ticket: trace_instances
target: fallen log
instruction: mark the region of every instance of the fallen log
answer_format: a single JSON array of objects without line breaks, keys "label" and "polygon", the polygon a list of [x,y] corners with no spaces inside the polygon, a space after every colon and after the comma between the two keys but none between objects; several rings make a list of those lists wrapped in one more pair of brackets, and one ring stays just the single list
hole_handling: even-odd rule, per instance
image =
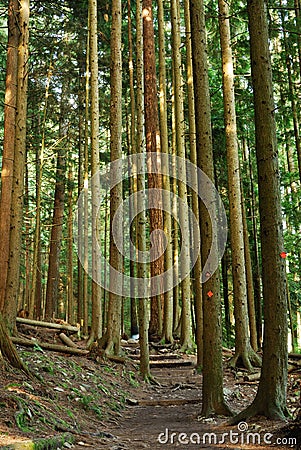
[{"label": "fallen log", "polygon": [[186,360],[170,360],[162,361],[158,360],[160,361],[150,361],[150,368],[170,368],[189,367],[193,367],[195,366],[195,362],[194,361]]},{"label": "fallen log", "polygon": [[89,351],[76,348],[66,347],[68,346],[46,343],[41,342],[34,340],[29,340],[23,339],[16,337],[12,337],[11,339],[14,344],[16,344],[27,347],[33,347],[36,345],[46,350],[61,352],[70,354],[79,355],[85,356],[85,355],[89,354]]},{"label": "fallen log", "polygon": [[289,353],[288,356],[290,358],[301,359],[301,353]]},{"label": "fallen log", "polygon": [[228,355],[231,356],[233,355],[233,351],[230,349],[226,347],[222,347],[222,351],[223,353]]},{"label": "fallen log", "polygon": [[[258,372],[245,375],[244,376],[243,378],[246,383],[246,381],[249,382],[258,381],[260,379],[261,373],[260,371]],[[288,373],[290,373],[297,369],[296,368],[295,366],[289,364],[288,367]]]},{"label": "fallen log", "polygon": [[77,348],[76,344],[68,337],[63,333],[61,333],[60,332],[59,337],[65,345],[66,344],[68,347],[73,348]]},{"label": "fallen log", "polygon": [[51,328],[69,331],[75,332],[79,332],[80,328],[75,326],[73,326],[66,324],[60,324],[40,321],[17,317],[16,321],[19,323],[36,326],[43,327]]},{"label": "fallen log", "polygon": [[299,369],[300,365],[298,364],[288,364],[288,373],[291,373]]},{"label": "fallen log", "polygon": [[[158,361],[175,360],[179,360],[180,358],[180,356],[176,354],[155,354],[150,354],[149,357],[150,361]],[[140,356],[139,354],[137,355],[129,355],[129,358],[135,360],[140,360]]]},{"label": "fallen log", "polygon": [[246,375],[244,375],[244,381],[256,381],[260,379],[261,373],[262,372],[255,372],[257,373],[253,373]]},{"label": "fallen log", "polygon": [[294,366],[296,368],[297,368],[301,367],[301,361],[294,361],[290,359],[288,360],[288,364]]},{"label": "fallen log", "polygon": [[92,356],[95,356],[97,361],[99,362],[101,359],[105,361],[106,360],[108,360],[115,363],[121,364],[125,364],[126,362],[126,358],[120,356],[110,355],[105,354],[105,353],[102,348],[98,353],[96,348],[96,354],[95,352],[93,353],[92,351]]},{"label": "fallen log", "polygon": [[175,398],[171,399],[167,399],[149,400],[145,399],[139,400],[137,401],[137,405],[142,406],[161,406],[165,407],[172,406],[180,406],[188,404],[197,404],[201,403],[201,399],[200,398],[194,399]]},{"label": "fallen log", "polygon": [[122,357],[111,355],[106,355],[105,358],[107,358],[109,361],[114,362],[120,364],[125,364],[126,360],[124,357]]}]

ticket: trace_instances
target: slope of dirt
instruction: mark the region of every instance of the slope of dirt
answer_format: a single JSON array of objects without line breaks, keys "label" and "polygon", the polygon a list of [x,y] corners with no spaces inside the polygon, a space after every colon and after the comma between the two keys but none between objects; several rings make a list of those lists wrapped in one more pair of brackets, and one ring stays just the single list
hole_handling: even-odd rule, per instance
[{"label": "slope of dirt", "polygon": [[[300,438],[300,433],[290,425],[289,432],[279,431],[283,424],[256,419],[247,424],[240,424],[240,428],[227,426],[223,417],[205,419],[201,418],[201,388],[202,378],[193,367],[195,356],[164,355],[163,351],[153,351],[152,362],[152,372],[159,385],[150,385],[140,382],[138,374],[138,361],[134,359],[122,364],[102,361],[80,356],[71,356],[42,350],[37,347],[30,351],[19,348],[20,354],[32,371],[44,381],[32,380],[10,368],[3,368],[0,373],[0,446],[4,447],[23,440],[23,444],[17,448],[25,449],[27,439],[50,439],[48,446],[39,443],[36,448],[54,448],[132,450],[147,448],[158,449],[170,448],[189,449],[212,448],[227,449],[300,448],[300,444],[288,439]],[[258,382],[245,383],[238,373],[225,370],[225,394],[232,409],[240,410],[251,402],[256,392]],[[300,405],[298,373],[290,376],[289,404],[291,411],[296,411]],[[127,347],[126,352],[135,356],[137,345]],[[172,361],[178,362],[174,368]],[[67,441],[64,447],[62,439]]]},{"label": "slope of dirt", "polygon": [[43,379],[43,383],[36,380],[30,380],[24,375],[10,368],[2,368],[0,382],[0,447],[21,439],[25,439],[50,436],[68,432],[75,436],[92,436],[96,434],[102,439],[112,438],[108,433],[108,429],[120,419],[129,390],[134,389],[134,373],[129,366],[126,371],[122,366],[104,363],[97,363],[86,358],[70,356],[36,350],[34,351],[20,351],[21,355],[33,372]]}]

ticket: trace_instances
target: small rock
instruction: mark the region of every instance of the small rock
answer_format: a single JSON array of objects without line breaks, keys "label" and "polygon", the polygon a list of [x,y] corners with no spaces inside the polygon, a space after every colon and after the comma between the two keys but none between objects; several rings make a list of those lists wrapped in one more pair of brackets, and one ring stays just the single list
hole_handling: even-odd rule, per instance
[{"label": "small rock", "polygon": [[60,392],[65,392],[63,388],[58,387],[54,387],[54,390]]},{"label": "small rock", "polygon": [[139,405],[138,404],[138,400],[130,398],[127,398],[126,401],[127,404],[133,406]]}]

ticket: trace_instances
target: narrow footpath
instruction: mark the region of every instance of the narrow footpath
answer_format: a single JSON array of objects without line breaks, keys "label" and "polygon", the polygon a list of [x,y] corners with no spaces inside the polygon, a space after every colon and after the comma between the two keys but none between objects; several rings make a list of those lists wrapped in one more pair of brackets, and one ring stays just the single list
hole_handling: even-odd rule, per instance
[{"label": "narrow footpath", "polygon": [[[189,356],[171,361],[169,355],[159,361],[153,361],[152,373],[159,385],[140,385],[137,389],[135,395],[127,400],[127,407],[119,421],[106,428],[107,436],[89,438],[73,447],[77,449],[88,447],[95,449],[126,450],[153,449],[164,450],[165,448],[194,450],[206,448],[213,448],[233,450],[243,449],[247,450],[272,448],[276,449],[299,448],[291,445],[280,445],[280,439],[276,433],[283,424],[268,421],[264,419],[252,421],[248,424],[242,423],[238,426],[227,426],[225,417],[205,419],[201,417],[201,391],[202,377],[194,369],[195,357]],[[257,386],[253,384],[244,384],[240,386],[235,380],[233,374],[229,371],[225,376],[225,394],[230,405],[237,410],[241,410],[251,401],[255,394]]]}]

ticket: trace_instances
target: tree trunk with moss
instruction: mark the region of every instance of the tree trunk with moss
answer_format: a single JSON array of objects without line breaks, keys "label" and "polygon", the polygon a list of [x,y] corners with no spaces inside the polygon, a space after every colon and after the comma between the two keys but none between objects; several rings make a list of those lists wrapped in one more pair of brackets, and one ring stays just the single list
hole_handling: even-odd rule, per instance
[{"label": "tree trunk with moss", "polygon": [[[176,142],[177,156],[179,157],[177,170],[179,175],[178,180],[178,194],[181,201],[178,205],[181,232],[189,236],[190,232],[189,221],[185,206],[188,207],[187,200],[186,166],[185,157],[185,126],[184,111],[183,92],[182,63],[180,49],[181,48],[179,6],[177,0],[171,0],[172,47],[172,55],[174,82],[175,112]],[[181,282],[181,298],[182,302],[181,323],[181,339],[180,337],[181,350],[184,351],[192,347],[191,334],[191,311],[190,270],[190,249],[188,243],[190,239],[182,239],[181,260],[179,261],[181,274],[188,274]]]},{"label": "tree trunk with moss", "polygon": [[249,322],[250,336],[250,342],[253,349],[256,353],[258,350],[258,339],[257,335],[256,312],[255,307],[254,288],[252,267],[252,263],[250,249],[248,228],[245,208],[245,204],[242,186],[241,185],[242,203],[242,216],[243,222],[244,244],[246,274],[247,289],[248,309]]},{"label": "tree trunk with moss", "polygon": [[275,110],[273,95],[272,74],[269,47],[267,9],[264,0],[248,0],[248,7],[252,77],[254,93],[256,144],[256,152],[258,172],[259,196],[259,206],[261,230],[262,273],[264,306],[264,325],[263,358],[261,376],[256,397],[251,405],[234,418],[233,422],[238,422],[257,415],[263,415],[272,419],[285,419],[287,415],[286,399],[287,379],[287,336],[288,332],[287,315],[287,295],[285,269],[285,259],[281,257],[284,248],[282,224],[280,185],[278,162],[278,154],[276,133]]},{"label": "tree trunk with moss", "polygon": [[28,75],[29,68],[28,63],[29,20],[29,0],[21,0],[19,3],[19,19],[18,23],[20,34],[18,49],[17,90],[16,128],[15,131],[14,154],[13,179],[11,205],[12,205],[11,212],[9,252],[9,260],[6,287],[5,301],[3,315],[10,333],[15,332],[17,308],[17,301],[19,293],[19,288],[21,264],[21,240],[23,216],[24,176],[24,172],[26,157],[26,130],[27,108],[27,97]]},{"label": "tree trunk with moss", "polygon": [[[169,155],[168,130],[167,101],[166,82],[166,63],[165,40],[165,32],[164,9],[163,0],[158,0],[158,29],[159,51],[159,87],[160,109],[159,120],[160,118],[160,134],[161,152],[165,155]],[[164,191],[163,199],[164,211],[164,232],[167,239],[165,253],[165,281],[167,286],[171,286],[173,282],[173,274],[171,269],[173,264],[172,243],[172,221],[171,214],[170,181],[168,160],[167,156],[163,158],[162,164],[164,174],[162,177],[162,183]],[[173,289],[169,289],[164,294],[164,309],[162,339],[163,342],[169,343],[173,343]]]},{"label": "tree trunk with moss", "polygon": [[92,180],[91,184],[92,196],[92,226],[93,230],[92,237],[92,313],[91,331],[87,344],[89,346],[100,338],[102,333],[102,287],[95,281],[99,278],[99,273],[101,269],[98,254],[97,230],[98,218],[98,207],[100,195],[100,182],[98,174],[99,170],[99,96],[98,92],[99,88],[98,83],[98,49],[97,26],[97,0],[89,0],[89,6],[90,24],[89,29],[90,37],[89,41],[90,47],[89,56],[90,54],[91,92],[91,170]]},{"label": "tree trunk with moss", "polygon": [[18,49],[20,30],[18,22],[18,16],[19,4],[18,0],[10,0],[8,7],[8,38],[6,68],[6,80],[4,106],[4,132],[2,161],[1,184],[0,217],[0,252],[1,256],[0,261],[0,311],[3,311],[5,296],[8,267],[9,253],[9,241],[13,178],[14,151],[15,135],[16,114],[17,92],[17,77]]},{"label": "tree trunk with moss", "polygon": [[[60,259],[61,248],[63,233],[64,208],[66,173],[66,151],[64,145],[59,145],[57,153],[56,177],[54,199],[52,224],[50,236],[49,257],[45,305],[45,318],[49,319],[53,318],[57,310],[58,294]],[[59,139],[64,141],[67,137],[66,106],[66,84],[63,84],[60,105]]]},{"label": "tree trunk with moss", "polygon": [[2,314],[0,312],[0,364],[2,359],[7,362],[12,366],[22,371],[31,378],[33,377],[26,366],[21,359],[14,346],[8,333]]},{"label": "tree trunk with moss", "polygon": [[260,365],[260,359],[251,346],[249,334],[248,309],[247,286],[246,281],[245,258],[242,209],[242,202],[238,148],[235,105],[234,82],[234,74],[230,32],[229,11],[228,3],[224,0],[218,0],[219,14],[219,23],[222,63],[223,94],[224,106],[224,118],[226,139],[229,201],[230,213],[231,243],[232,268],[234,299],[235,333],[235,354],[230,364],[235,367],[238,361],[242,362],[244,367],[251,372],[254,365]]},{"label": "tree trunk with moss", "polygon": [[[156,77],[155,45],[154,36],[153,15],[152,0],[143,0],[143,46],[144,68],[144,102],[145,128],[147,159],[148,181],[148,189],[149,203],[156,206],[150,209],[150,214],[151,254],[150,270],[152,279],[164,273],[163,228],[163,210],[162,187],[161,162],[161,156],[159,132]],[[149,332],[152,335],[161,335],[162,331],[162,308],[164,299],[163,290],[163,284],[159,289],[160,293],[155,294],[158,286],[151,279],[151,314]]]},{"label": "tree trunk with moss", "polygon": [[[136,107],[134,83],[134,70],[133,47],[132,22],[131,15],[131,0],[127,0],[127,7],[128,29],[128,40],[129,52],[128,56],[129,76],[130,104],[130,116],[128,138],[128,142],[129,154],[135,155],[137,153],[136,148]],[[139,326],[138,324],[137,305],[135,293],[135,286],[133,281],[131,281],[130,318],[131,336],[137,335]],[[130,215],[130,221],[134,220],[130,228],[130,240],[137,245],[137,221],[136,212],[137,200],[135,199],[130,205],[129,209]],[[137,176],[132,169],[129,161],[128,169],[130,180],[130,195],[137,193]],[[135,257],[136,251],[131,246],[130,253],[130,277],[134,279],[136,271]],[[141,16],[136,18],[141,21]]]},{"label": "tree trunk with moss", "polygon": [[42,122],[41,127],[41,143],[40,148],[37,152],[36,171],[36,216],[33,243],[33,254],[32,271],[31,288],[29,308],[29,318],[35,318],[36,300],[38,287],[38,279],[40,275],[41,267],[40,263],[41,243],[41,205],[42,197],[41,193],[42,189],[43,172],[45,148],[45,137],[47,114],[47,108],[48,104],[50,83],[53,71],[52,61],[50,58],[50,62],[47,76],[47,80],[45,90],[45,96]]},{"label": "tree trunk with moss", "polygon": [[[197,166],[196,133],[194,96],[193,73],[192,50],[190,15],[190,4],[189,0],[184,0],[184,7],[186,34],[186,59],[187,81],[188,113],[189,133],[190,155],[190,160],[193,165]],[[202,290],[201,275],[202,271],[200,254],[198,254],[193,270],[194,276],[193,284],[194,290],[194,296],[195,318],[196,326],[195,339],[197,347],[197,366],[202,368],[203,354],[203,318],[202,295]],[[193,215],[194,213],[196,220],[196,222],[192,229],[193,239],[199,234],[198,226],[194,226],[199,223],[199,199],[198,192],[191,188],[192,206]],[[191,175],[194,186],[198,186],[197,175],[197,168]]]},{"label": "tree trunk with moss", "polygon": [[[116,213],[122,201],[122,183],[121,181],[110,189],[110,265],[115,269],[115,273],[110,270],[110,289],[107,320],[107,331],[100,341],[100,345],[105,349],[105,353],[117,355],[120,353],[120,338],[121,316],[122,297],[114,292],[115,285],[120,283],[120,278],[116,279],[116,273],[118,278],[123,272],[123,256],[118,249],[113,235],[112,224]],[[121,0],[113,0],[112,5],[111,51],[111,90],[110,113],[110,130],[111,136],[110,140],[111,162],[119,160],[121,163],[122,153],[122,55],[121,48],[122,42],[121,35],[121,17],[122,9]],[[119,237],[123,235],[123,223],[119,221],[114,226],[114,231]],[[118,170],[115,164],[110,175],[112,181],[117,175],[113,172]]]},{"label": "tree trunk with moss", "polygon": [[[136,136],[136,151],[141,156],[145,152],[144,131],[144,116],[143,81],[144,77],[143,62],[143,30],[142,7],[142,0],[136,0],[136,103],[137,107]],[[138,300],[139,341],[140,351],[140,373],[144,380],[149,380],[151,376],[150,370],[149,357],[148,332],[149,327],[148,314],[148,301],[149,303],[148,293],[141,293],[142,295]],[[138,216],[136,221],[137,243],[139,250],[146,251],[146,232],[145,227],[146,221],[144,200],[145,196],[138,196],[137,203],[137,209],[142,212]],[[146,265],[142,262],[137,261],[137,278],[145,278],[146,274]],[[143,172],[137,175],[137,191],[145,191],[145,177]]]},{"label": "tree trunk with moss", "polygon": [[[213,414],[231,414],[224,399],[223,386],[222,347],[221,312],[219,273],[217,269],[203,285],[203,342],[205,350],[203,360],[203,386],[202,390],[203,396],[202,415],[207,417]],[[209,87],[205,19],[204,0],[191,0],[191,23],[193,58],[193,65],[195,96],[196,128],[198,167],[214,182],[213,157],[211,123],[211,115]],[[207,209],[202,202],[200,209],[201,245],[201,252],[202,264],[204,265],[211,250],[216,254],[218,251],[216,242],[213,250],[211,248],[213,236],[210,217]],[[210,202],[216,202],[215,194],[211,192]],[[207,186],[201,186],[204,190]]]}]

